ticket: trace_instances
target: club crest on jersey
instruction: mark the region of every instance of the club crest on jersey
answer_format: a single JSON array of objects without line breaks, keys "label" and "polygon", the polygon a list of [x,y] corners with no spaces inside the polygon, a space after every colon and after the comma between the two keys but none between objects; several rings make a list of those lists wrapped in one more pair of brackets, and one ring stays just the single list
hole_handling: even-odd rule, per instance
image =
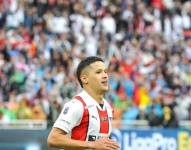
[{"label": "club crest on jersey", "polygon": [[63,114],[67,114],[69,109],[69,107],[66,107],[63,112]]},{"label": "club crest on jersey", "polygon": [[101,120],[103,122],[107,121],[107,117],[102,117]]}]

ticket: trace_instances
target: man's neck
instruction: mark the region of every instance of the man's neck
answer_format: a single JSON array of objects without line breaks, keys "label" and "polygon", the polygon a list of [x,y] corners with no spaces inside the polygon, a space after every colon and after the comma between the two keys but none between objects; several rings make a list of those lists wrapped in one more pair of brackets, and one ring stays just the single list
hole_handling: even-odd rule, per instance
[{"label": "man's neck", "polygon": [[100,94],[96,93],[92,90],[87,88],[84,88],[85,91],[96,101],[98,102],[96,103],[100,103],[98,104],[103,103],[103,94]]}]

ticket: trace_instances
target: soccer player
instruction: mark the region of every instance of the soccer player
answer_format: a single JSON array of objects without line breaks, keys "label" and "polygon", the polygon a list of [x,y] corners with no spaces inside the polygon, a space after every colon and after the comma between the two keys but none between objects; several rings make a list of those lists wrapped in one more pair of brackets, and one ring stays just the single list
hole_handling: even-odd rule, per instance
[{"label": "soccer player", "polygon": [[77,69],[77,77],[80,84],[83,89],[83,91],[77,95],[70,101],[65,104],[63,109],[58,118],[54,124],[52,129],[48,137],[48,145],[51,147],[62,148],[72,150],[92,149],[99,150],[113,150],[119,149],[118,143],[110,139],[109,138],[111,131],[111,121],[113,116],[113,112],[112,108],[108,102],[104,99],[104,95],[106,91],[108,91],[109,87],[108,82],[108,77],[107,70],[102,59],[93,55],[92,57],[88,57],[80,62]]}]

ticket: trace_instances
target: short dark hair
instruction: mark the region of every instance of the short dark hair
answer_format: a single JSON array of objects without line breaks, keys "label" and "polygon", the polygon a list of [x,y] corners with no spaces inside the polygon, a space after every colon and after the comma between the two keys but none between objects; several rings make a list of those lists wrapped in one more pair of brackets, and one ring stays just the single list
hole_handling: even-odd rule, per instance
[{"label": "short dark hair", "polygon": [[104,62],[102,58],[95,56],[91,56],[89,57],[88,57],[82,60],[79,64],[77,68],[76,75],[79,82],[82,88],[83,88],[83,86],[82,82],[80,78],[82,72],[86,67],[95,62],[99,61]]}]

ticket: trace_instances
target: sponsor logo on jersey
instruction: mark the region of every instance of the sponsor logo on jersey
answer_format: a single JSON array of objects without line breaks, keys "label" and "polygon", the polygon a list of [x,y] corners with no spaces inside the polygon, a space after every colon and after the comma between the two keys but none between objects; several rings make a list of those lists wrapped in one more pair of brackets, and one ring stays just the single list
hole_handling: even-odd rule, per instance
[{"label": "sponsor logo on jersey", "polygon": [[96,116],[92,115],[91,117],[97,120],[98,120]]},{"label": "sponsor logo on jersey", "polygon": [[98,135],[89,135],[88,137],[88,141],[94,141],[101,138],[109,138],[108,134],[101,134],[101,133]]},{"label": "sponsor logo on jersey", "polygon": [[88,137],[88,141],[94,141],[98,138],[94,135],[89,135]]}]

